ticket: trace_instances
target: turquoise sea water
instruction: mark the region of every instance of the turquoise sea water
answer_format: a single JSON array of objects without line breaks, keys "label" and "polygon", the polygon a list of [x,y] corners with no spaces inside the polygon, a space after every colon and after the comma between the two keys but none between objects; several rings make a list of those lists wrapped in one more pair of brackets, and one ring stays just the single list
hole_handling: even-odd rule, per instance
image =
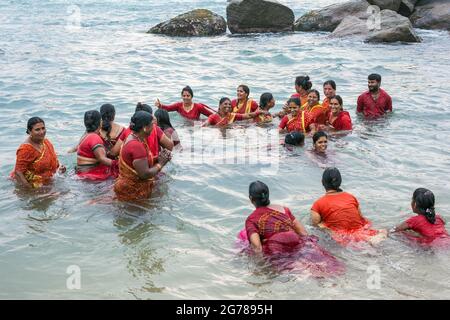
[{"label": "turquoise sea water", "polygon": [[[210,128],[200,134],[198,126],[189,125],[176,114],[171,114],[173,124],[177,127],[184,149],[174,155],[150,201],[139,206],[103,202],[111,196],[111,182],[92,184],[80,182],[73,177],[75,155],[65,153],[83,133],[82,116],[87,109],[98,109],[102,103],[113,103],[117,110],[117,122],[127,124],[137,101],[152,102],[157,96],[164,102],[177,101],[182,87],[188,84],[194,89],[195,99],[216,108],[220,96],[234,97],[237,84],[248,83],[255,98],[265,91],[273,92],[279,108],[292,91],[295,76],[308,73],[319,90],[324,79],[334,79],[354,122],[355,129],[351,135],[331,141],[328,165],[337,165],[343,176],[343,188],[358,197],[364,214],[379,228],[390,228],[410,216],[410,198],[415,187],[427,187],[435,193],[438,212],[448,220],[450,209],[449,95],[448,91],[450,38],[448,32],[417,30],[424,41],[419,44],[368,45],[355,39],[333,40],[325,33],[297,33],[186,39],[145,34],[150,27],[177,14],[196,8],[206,8],[225,16],[226,1],[12,1],[0,0],[0,131],[3,137],[0,150],[0,298],[103,299],[329,299],[356,298],[379,299],[450,298],[450,261],[448,252],[426,251],[409,245],[399,236],[391,237],[378,247],[355,251],[338,246],[327,236],[309,225],[308,212],[312,204],[323,192],[320,181],[324,164],[308,155],[310,140],[304,148],[289,153],[266,139],[275,132],[270,128],[256,130],[243,126],[224,132]],[[345,276],[319,280],[293,274],[279,274],[240,253],[234,242],[252,208],[247,196],[249,183],[258,178],[270,186],[272,202],[287,205],[311,232],[321,237],[321,244],[347,265]],[[68,175],[57,177],[52,189],[30,194],[19,192],[7,178],[14,164],[16,149],[24,139],[27,118],[38,115],[46,120],[47,135],[59,153],[60,161],[69,167]],[[373,71],[383,75],[382,85],[393,97],[394,113],[384,120],[374,123],[365,122],[355,116],[356,97],[366,89],[367,75]],[[249,152],[250,157],[272,145],[271,168],[261,171],[261,163],[221,163],[217,154],[196,162],[191,160],[203,147],[191,144],[199,134],[206,144],[219,149],[225,141],[235,141],[235,155]],[[286,1],[297,17],[309,10],[336,2],[337,1]],[[67,267],[77,265],[81,271],[81,290],[67,290]],[[373,268],[380,270],[380,287],[367,286]],[[255,134],[259,142],[246,152],[245,136]],[[79,13],[81,28],[72,28]]]}]

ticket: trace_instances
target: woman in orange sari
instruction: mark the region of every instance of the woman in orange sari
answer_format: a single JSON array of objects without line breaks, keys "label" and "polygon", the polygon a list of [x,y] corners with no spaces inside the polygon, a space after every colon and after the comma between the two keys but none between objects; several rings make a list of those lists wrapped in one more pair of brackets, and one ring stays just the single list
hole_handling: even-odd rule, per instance
[{"label": "woman in orange sari", "polygon": [[155,176],[160,172],[162,168],[170,159],[170,153],[165,150],[159,153],[157,164],[154,158],[147,143],[147,139],[154,129],[153,122],[153,117],[150,113],[143,111],[137,111],[131,119],[130,126],[132,132],[125,140],[119,156],[119,176],[114,185],[114,190],[119,201],[128,201],[146,199],[151,196]]},{"label": "woman in orange sari", "polygon": [[319,103],[320,98],[320,94],[317,90],[313,89],[308,91],[308,103],[302,105],[302,110],[306,111],[309,115],[313,125],[312,130],[320,125],[325,125],[328,115],[328,109]]},{"label": "woman in orange sari", "polygon": [[218,113],[210,115],[207,120],[202,126],[218,126],[222,127],[231,124],[236,121],[240,121],[254,118],[262,114],[268,114],[268,111],[258,111],[245,114],[236,113],[232,112],[232,104],[231,100],[227,97],[220,98]]},{"label": "woman in orange sari", "polygon": [[33,117],[28,120],[27,127],[27,132],[29,135],[23,144],[21,144],[16,153],[17,157],[15,167],[10,176],[21,185],[30,188],[38,188],[50,182],[57,169],[62,173],[67,170],[64,166],[59,164],[54,148],[48,139],[45,138],[46,134],[45,122],[40,117]]},{"label": "woman in orange sari", "polygon": [[309,113],[304,110],[300,110],[300,104],[301,102],[299,98],[290,98],[288,101],[288,108],[290,113],[284,116],[281,121],[279,125],[279,132],[282,133],[287,131],[289,132],[296,131],[303,132],[304,134],[310,131],[312,122]]},{"label": "woman in orange sari", "polygon": [[342,179],[338,168],[328,168],[323,172],[322,183],[326,191],[325,195],[316,201],[311,208],[311,220],[313,225],[321,227],[330,230],[332,238],[337,242],[343,245],[351,245],[353,246],[359,242],[367,242],[372,244],[376,244],[386,238],[387,232],[384,230],[377,230],[371,229],[371,222],[364,217],[361,212],[358,200],[351,194],[343,191],[340,187]]},{"label": "woman in orange sari", "polygon": [[231,105],[233,109],[233,113],[243,114],[247,114],[255,111],[259,108],[257,102],[252,99],[249,98],[250,90],[248,86],[244,85],[239,85],[237,89],[237,99],[234,99],[231,101]]},{"label": "woman in orange sari", "polygon": [[325,96],[324,100],[322,102],[322,106],[326,108],[327,108],[328,115],[330,114],[331,110],[330,103],[330,99],[334,97],[336,94],[336,84],[334,80],[328,80],[323,83],[323,92]]},{"label": "woman in orange sari", "polygon": [[296,93],[292,94],[290,98],[299,98],[301,101],[301,105],[303,105],[308,102],[308,97],[309,91],[312,87],[312,82],[310,81],[310,77],[306,75],[307,76],[300,76],[296,77],[295,82],[295,87]]},{"label": "woman in orange sari", "polygon": [[86,111],[84,118],[84,123],[86,128],[86,132],[79,142],[77,153],[77,175],[79,178],[96,181],[97,180],[105,180],[111,177],[117,177],[118,170],[117,165],[117,160],[113,160],[107,157],[105,142],[100,135],[101,125],[101,114],[96,110]]}]

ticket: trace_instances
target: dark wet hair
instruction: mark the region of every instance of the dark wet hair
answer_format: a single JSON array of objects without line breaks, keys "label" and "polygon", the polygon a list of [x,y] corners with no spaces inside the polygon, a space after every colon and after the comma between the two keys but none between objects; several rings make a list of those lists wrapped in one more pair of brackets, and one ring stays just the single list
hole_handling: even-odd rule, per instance
[{"label": "dark wet hair", "polygon": [[331,99],[336,99],[339,103],[342,108],[343,104],[343,99],[340,97],[342,96],[336,95],[331,98],[330,99],[331,102]]},{"label": "dark wet hair", "polygon": [[420,214],[424,216],[430,223],[434,224],[436,219],[434,206],[435,204],[435,199],[434,195],[430,190],[423,188],[419,188],[414,191],[413,196],[413,200],[415,203],[416,207]]},{"label": "dark wet hair", "polygon": [[305,136],[304,134],[298,131],[294,131],[289,133],[285,136],[285,144],[294,145],[296,146],[304,144]]},{"label": "dark wet hair", "polygon": [[181,95],[186,91],[190,93],[191,97],[194,97],[193,91],[190,86],[186,86],[182,89],[181,94]]},{"label": "dark wet hair", "polygon": [[141,131],[144,127],[149,125],[152,123],[153,117],[149,112],[143,111],[137,111],[132,117],[130,123],[130,129],[134,132],[138,133],[137,132]]},{"label": "dark wet hair", "polygon": [[145,111],[151,114],[152,115],[153,115],[153,111],[151,107],[147,104],[144,104],[140,102],[138,102],[135,109],[135,112],[141,111]]},{"label": "dark wet hair", "polygon": [[310,89],[309,91],[308,89],[308,96],[310,93],[314,93],[316,94],[319,101],[320,101],[320,94],[318,90],[314,89]]},{"label": "dark wet hair", "polygon": [[256,207],[267,206],[270,204],[269,195],[269,189],[267,185],[260,181],[255,181],[250,184],[249,189],[249,196],[253,199],[251,200],[255,201]]},{"label": "dark wet hair", "polygon": [[372,75],[371,73],[368,77],[368,80],[376,80],[377,82],[381,82],[381,75],[374,73]]},{"label": "dark wet hair", "polygon": [[231,102],[231,99],[227,97],[222,97],[219,101],[219,106],[227,100]]},{"label": "dark wet hair", "polygon": [[316,132],[313,136],[313,144],[314,144],[322,137],[326,137],[328,140],[328,136],[325,132],[321,131]]},{"label": "dark wet hair", "polygon": [[299,86],[305,90],[307,91],[307,90],[311,89],[312,85],[312,82],[308,80],[310,80],[309,76],[297,76],[295,80],[295,85]]},{"label": "dark wet hair", "polygon": [[322,177],[322,183],[324,187],[327,191],[330,190],[335,190],[339,192],[343,192],[340,186],[342,182],[341,174],[337,168],[333,167],[334,168],[329,168],[325,169],[325,170]]},{"label": "dark wet hair", "polygon": [[301,102],[300,98],[296,97],[288,99],[287,103],[290,104],[292,102],[299,106],[301,106]]},{"label": "dark wet hair", "polygon": [[334,80],[328,80],[323,83],[323,87],[327,86],[325,85],[330,85],[335,91],[336,89],[336,84]]},{"label": "dark wet hair", "polygon": [[267,104],[274,98],[272,94],[273,93],[265,92],[267,93],[263,93],[260,97],[260,100],[259,107],[263,109],[266,108]]},{"label": "dark wet hair", "polygon": [[248,86],[246,85],[241,84],[241,85],[238,86],[238,88],[242,88],[244,92],[248,95],[250,94],[250,90]]},{"label": "dark wet hair", "polygon": [[84,119],[84,124],[86,128],[86,132],[91,133],[91,132],[95,132],[99,127],[101,122],[101,115],[99,111],[95,110],[92,110],[85,112]]},{"label": "dark wet hair", "polygon": [[171,125],[170,118],[168,111],[167,111],[163,109],[158,109],[157,111],[156,109],[154,116],[156,117],[158,126],[163,130],[167,129],[168,128],[172,128],[173,130],[173,126]]},{"label": "dark wet hair", "polygon": [[114,121],[115,115],[115,109],[113,105],[111,104],[103,104],[100,109],[100,111],[102,122],[102,130],[106,131],[107,132],[107,136],[108,138],[112,128],[112,124],[110,124]]},{"label": "dark wet hair", "polygon": [[29,134],[32,130],[34,126],[35,125],[39,123],[43,123],[45,126],[45,122],[39,117],[32,117],[28,120],[27,124],[27,128],[26,133]]}]

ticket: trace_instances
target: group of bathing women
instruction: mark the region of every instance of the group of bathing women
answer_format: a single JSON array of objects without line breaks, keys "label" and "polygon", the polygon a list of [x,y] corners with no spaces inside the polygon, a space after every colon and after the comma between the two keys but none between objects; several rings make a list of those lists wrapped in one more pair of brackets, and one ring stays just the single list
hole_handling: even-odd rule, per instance
[{"label": "group of bathing women", "polygon": [[[257,122],[269,122],[274,117],[268,112],[276,103],[271,93],[264,93],[261,97],[259,105],[249,97],[249,88],[241,84],[237,90],[237,99],[222,98],[217,113],[205,105],[193,102],[193,90],[189,87],[182,88],[182,101],[171,105],[162,105],[158,98],[155,103],[158,108],[154,115],[151,107],[142,103],[138,103],[128,129],[114,122],[116,108],[109,104],[102,105],[100,111],[94,110],[87,111],[84,116],[86,131],[78,145],[71,150],[77,153],[77,175],[81,178],[92,180],[104,180],[110,177],[117,178],[114,189],[119,200],[131,200],[150,197],[154,178],[171,157],[170,152],[179,142],[177,133],[170,122],[168,111],[177,111],[184,117],[191,120],[199,120],[201,114],[209,116],[204,125],[226,126],[237,120],[253,119]],[[285,137],[290,144],[300,144],[304,137],[303,133],[314,131],[318,128],[333,130],[351,130],[351,121],[348,113],[342,110],[342,99],[335,95],[336,84],[331,80],[324,83],[324,91],[327,97],[322,105],[318,104],[319,94],[316,90],[309,90],[312,86],[308,76],[296,77],[295,86],[296,92],[281,111],[277,115],[281,117],[280,131],[288,130],[291,134]],[[18,149],[16,164],[12,177],[24,186],[38,187],[49,182],[58,167],[65,172],[65,166],[60,167],[51,143],[45,136],[45,125],[43,120],[37,117],[28,120],[27,128],[28,138]],[[319,140],[317,144],[323,146],[327,135],[321,134],[315,136],[315,140]],[[328,122],[323,123],[325,112],[317,112],[325,108],[328,116]],[[350,124],[346,127],[337,126],[336,122]],[[301,98],[309,100],[304,103],[300,113]]]},{"label": "group of bathing women", "polygon": [[[257,122],[270,122],[274,117],[268,111],[276,104],[271,93],[262,94],[259,105],[249,98],[249,88],[241,84],[237,91],[237,99],[221,98],[218,114],[205,105],[192,102],[193,94],[192,89],[188,87],[183,88],[182,93],[183,102],[163,106],[159,100],[154,103],[158,108],[154,115],[150,106],[139,102],[127,129],[114,122],[115,108],[107,103],[100,108],[100,112],[95,110],[87,111],[84,118],[86,132],[73,150],[77,152],[77,175],[81,178],[93,180],[102,180],[112,177],[117,178],[114,187],[117,198],[124,201],[143,199],[150,197],[155,178],[164,166],[171,158],[170,151],[180,142],[171,124],[167,111],[177,111],[183,116],[192,120],[200,119],[200,113],[209,117],[203,125],[212,125],[225,126],[237,120],[253,119]],[[317,152],[326,149],[326,134],[319,130],[351,130],[351,121],[348,112],[342,111],[342,99],[335,95],[336,84],[331,80],[324,83],[326,98],[323,103],[319,104],[319,94],[316,90],[304,89],[311,86],[309,77],[297,77],[296,82],[297,96],[293,95],[280,113],[276,114],[282,118],[279,128],[291,133],[288,137],[301,140],[302,134],[316,131],[313,139]],[[12,175],[20,184],[30,187],[38,187],[49,182],[56,170],[65,171],[65,166],[60,166],[52,145],[45,137],[45,125],[43,120],[34,116],[28,122],[27,127],[28,139],[18,148],[16,165]],[[368,228],[358,209],[359,216],[342,229],[355,234],[355,230],[366,230],[362,234],[371,236],[378,233]],[[341,230],[323,217],[331,216],[319,210],[315,212],[324,220],[320,224],[336,231]],[[343,217],[342,212],[348,212],[348,207],[334,211],[338,216]],[[303,232],[292,221],[293,230],[299,234]],[[260,241],[268,238],[263,230],[259,233]],[[414,228],[411,223],[401,228]],[[372,91],[370,85],[371,80],[369,75],[369,91]],[[307,100],[302,105],[302,98]],[[353,205],[358,202],[353,198]],[[318,219],[317,214],[313,221]],[[248,238],[252,239],[251,232]]]}]

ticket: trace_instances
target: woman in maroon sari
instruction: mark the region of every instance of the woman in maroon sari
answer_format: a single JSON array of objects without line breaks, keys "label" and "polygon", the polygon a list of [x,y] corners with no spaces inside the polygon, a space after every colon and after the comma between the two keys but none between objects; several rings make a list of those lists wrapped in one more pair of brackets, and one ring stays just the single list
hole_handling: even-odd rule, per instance
[{"label": "woman in maroon sari", "polygon": [[245,238],[249,240],[251,247],[255,253],[263,253],[269,258],[271,263],[280,271],[290,270],[290,272],[295,271],[302,273],[306,271],[311,275],[315,277],[321,277],[344,272],[344,266],[331,255],[317,244],[318,238],[313,236],[308,236],[307,232],[303,225],[293,216],[290,210],[286,207],[270,204],[269,195],[269,190],[266,184],[256,180],[249,185],[249,199],[257,209],[246,219],[245,228],[245,233],[241,232],[240,237],[244,240]]}]

